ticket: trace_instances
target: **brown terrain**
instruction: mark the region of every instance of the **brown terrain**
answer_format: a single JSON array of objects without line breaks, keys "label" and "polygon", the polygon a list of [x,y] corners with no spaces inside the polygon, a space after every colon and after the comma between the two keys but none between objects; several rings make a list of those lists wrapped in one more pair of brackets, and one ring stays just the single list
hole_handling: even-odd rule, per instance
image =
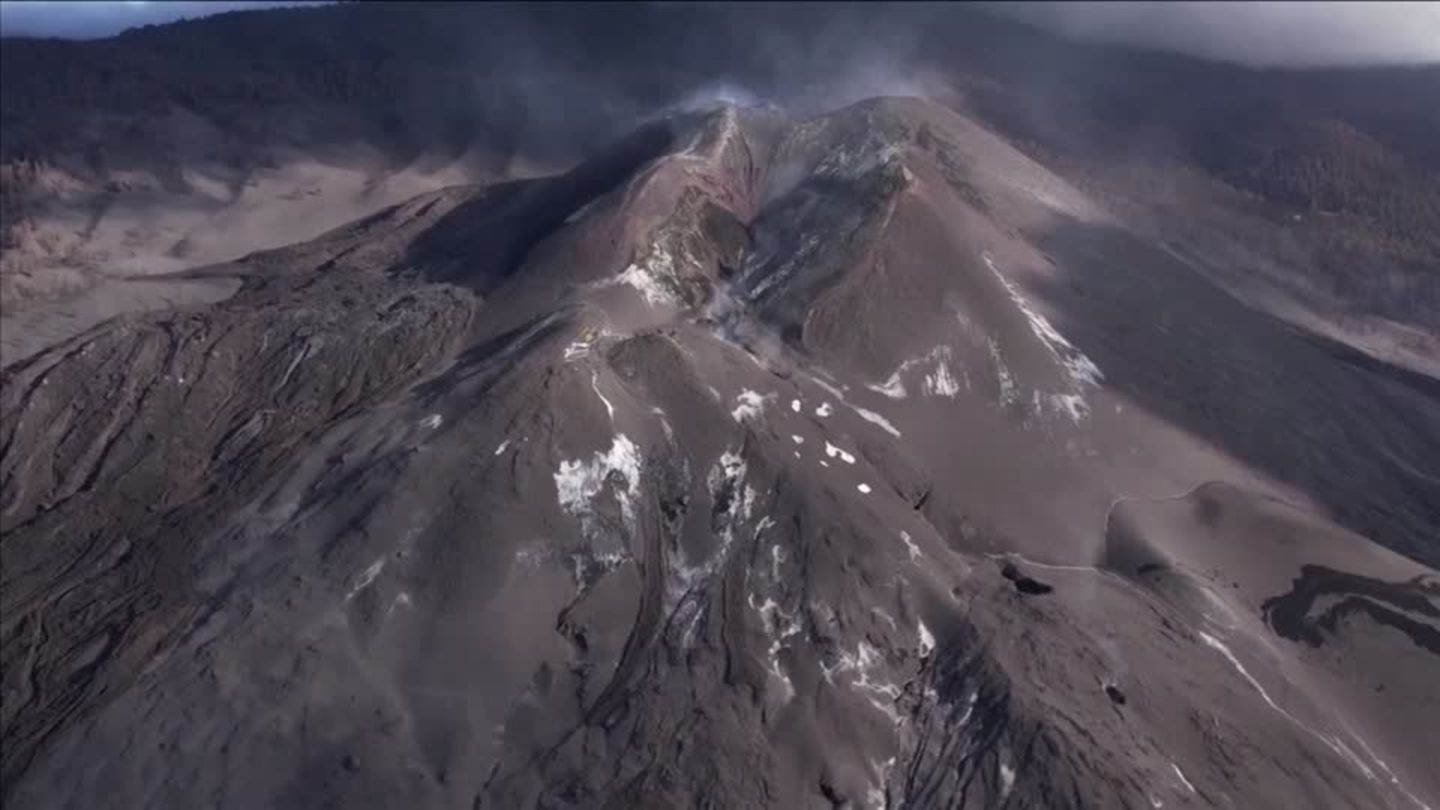
[{"label": "brown terrain", "polygon": [[[393,194],[340,204],[230,199],[192,231],[205,260],[130,267],[7,243],[10,272],[4,331],[27,325],[0,373],[1,785],[7,807],[1440,808],[1440,496],[1439,261],[1425,224],[1435,213],[1433,118],[1381,109],[1364,82],[1437,82],[1438,73],[1255,74],[1244,91],[1217,101],[1240,69],[1151,54],[1074,46],[964,12],[933,21],[908,54],[927,66],[910,89],[870,76],[825,93],[794,77],[824,73],[824,61],[790,60],[780,83],[771,47],[743,49],[724,78],[774,103],[716,103],[712,58],[746,31],[804,29],[794,7],[755,6],[764,28],[718,25],[716,6],[590,11],[423,9],[394,40],[390,61],[367,49],[393,7],[360,5],[215,17],[88,44],[31,42],[4,49],[6,143],[102,112],[88,89],[39,107],[12,68],[46,48],[90,49],[93,60],[226,59],[175,43],[261,42],[251,96],[336,93],[334,127],[385,94],[387,71],[350,81],[350,65],[422,65],[403,49],[429,43],[428,77],[499,54],[446,52],[462,32],[570,44],[578,29],[635,31],[634,66],[687,43],[687,67],[653,80],[619,68],[590,78],[618,103],[575,102],[576,127],[520,147],[565,116],[493,102],[449,162],[426,163],[427,136],[349,134],[402,155]],[[176,186],[146,215],[130,191],[95,191],[115,170],[106,163],[76,182],[150,227],[175,221],[205,186]],[[42,233],[78,208],[7,174],[7,227]],[[1139,63],[1197,89],[1184,104],[1233,116],[1233,141],[1154,89]],[[53,325],[76,305],[52,283],[74,267],[85,294],[112,307],[69,329]],[[337,30],[302,58],[330,82],[309,83],[286,39]],[[851,23],[891,49],[898,34],[855,9]],[[134,68],[117,90],[156,97],[156,77]],[[205,118],[222,91],[175,86]],[[162,284],[162,292],[116,301],[115,284]],[[268,217],[290,220],[267,241],[241,232]],[[336,167],[321,202],[350,194]],[[937,47],[943,32],[974,45],[962,55]],[[841,25],[813,33],[826,43],[854,34]],[[98,227],[76,249],[105,251]],[[567,69],[606,57],[582,48]],[[24,165],[63,165],[61,149]],[[672,33],[716,32],[708,46]],[[445,116],[419,108],[413,127]]]}]

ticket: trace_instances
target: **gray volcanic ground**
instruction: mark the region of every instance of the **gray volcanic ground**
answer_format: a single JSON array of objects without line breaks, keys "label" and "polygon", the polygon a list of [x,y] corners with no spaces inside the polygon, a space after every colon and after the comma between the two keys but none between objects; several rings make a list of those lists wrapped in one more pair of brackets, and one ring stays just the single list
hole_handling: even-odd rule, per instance
[{"label": "gray volcanic ground", "polygon": [[118,317],[3,369],[3,777],[7,808],[118,807],[1432,808],[1440,805],[1440,545],[1440,392],[1432,379],[1310,335],[1230,294],[1178,252],[1130,228],[1105,205],[954,108],[914,98],[875,98],[814,115],[731,106],[653,121],[561,175],[430,192],[311,240],[190,275],[238,280],[238,293],[218,303]]}]

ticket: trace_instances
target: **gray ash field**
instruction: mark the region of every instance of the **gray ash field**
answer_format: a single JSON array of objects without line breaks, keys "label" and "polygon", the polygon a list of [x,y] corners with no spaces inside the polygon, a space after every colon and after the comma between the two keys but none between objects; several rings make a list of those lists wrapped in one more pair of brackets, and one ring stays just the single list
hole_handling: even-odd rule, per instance
[{"label": "gray ash field", "polygon": [[563,174],[430,193],[309,241],[203,271],[241,282],[224,302],[117,318],[3,369],[3,773],[6,807],[807,808],[1440,808],[1440,544],[1440,397],[1426,376],[1353,360],[1229,294],[1179,254],[1116,219],[1106,206],[956,109],[913,98],[876,98],[813,116],[731,106],[654,121]]}]

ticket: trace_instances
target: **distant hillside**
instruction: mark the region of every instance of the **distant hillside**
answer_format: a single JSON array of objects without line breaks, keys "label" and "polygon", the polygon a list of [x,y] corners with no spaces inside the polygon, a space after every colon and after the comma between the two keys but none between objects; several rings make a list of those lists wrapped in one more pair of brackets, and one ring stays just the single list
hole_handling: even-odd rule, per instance
[{"label": "distant hillside", "polygon": [[1239,195],[1223,203],[1285,225],[1307,283],[1359,310],[1405,321],[1439,324],[1440,320],[1440,105],[1417,102],[1440,97],[1440,67],[1303,71],[1259,71],[1167,54],[1067,42],[1010,21],[956,8],[683,4],[357,4],[233,13],[128,32],[108,40],[85,42],[8,40],[0,56],[0,162],[6,251],[20,249],[18,231],[48,192],[37,185],[49,166],[98,189],[125,189],[114,173],[144,171],[154,185],[186,193],[186,167],[203,161],[231,168],[237,184],[290,148],[322,156],[362,146],[398,167],[435,155],[479,163],[492,175],[522,157],[564,164],[630,126],[635,120],[695,93],[729,85],[794,104],[820,93],[861,96],[904,91],[917,77],[951,86],[950,103],[964,106],[1048,163],[1086,170],[1108,191],[1154,213],[1160,207],[1141,190],[1117,181],[1116,167],[1144,166],[1167,183],[1195,173]]},{"label": "distant hillside", "polygon": [[[1048,161],[1109,173],[1142,165],[1206,177],[1222,188],[1227,206],[1276,226],[1256,249],[1270,255],[1289,252],[1314,284],[1364,310],[1392,318],[1440,327],[1440,105],[1416,104],[1415,99],[1440,97],[1440,67],[1309,71],[1259,71],[1156,54],[1118,51],[1101,58],[1073,58],[1063,70],[1047,70],[1037,62],[1011,62],[972,85],[971,99],[986,119]],[[1112,184],[1107,190],[1153,205],[1157,191]],[[1184,186],[1185,177],[1162,173],[1162,185]],[[1191,199],[1176,215],[1192,218]],[[1170,186],[1159,191],[1161,198],[1176,193]]]}]

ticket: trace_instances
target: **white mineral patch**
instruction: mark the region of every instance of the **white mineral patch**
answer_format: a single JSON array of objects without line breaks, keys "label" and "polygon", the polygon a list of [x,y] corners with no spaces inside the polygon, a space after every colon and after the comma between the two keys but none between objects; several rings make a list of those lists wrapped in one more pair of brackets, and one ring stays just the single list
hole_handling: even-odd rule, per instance
[{"label": "white mineral patch", "polygon": [[1104,377],[1099,368],[1054,328],[1046,318],[1032,307],[1016,286],[998,270],[990,256],[986,254],[983,258],[987,266],[1005,288],[1013,302],[1026,318],[1033,332],[1058,360],[1075,383],[1097,386]]},{"label": "white mineral patch", "polygon": [[913,540],[910,534],[905,531],[901,531],[900,536],[907,548],[911,561],[913,562],[923,555],[919,547]]},{"label": "white mineral patch", "polygon": [[951,372],[947,363],[943,360],[938,360],[935,369],[926,375],[923,381],[922,390],[928,395],[934,396],[953,397],[957,395],[961,389],[960,384]]},{"label": "white mineral patch", "polygon": [[828,458],[834,458],[838,457],[847,463],[852,465],[856,463],[856,457],[850,453],[836,446],[828,441],[825,441],[825,452]]},{"label": "white mineral patch", "polygon": [[829,402],[825,402],[815,410],[815,414],[817,417],[824,418],[830,416],[833,412],[833,408]]},{"label": "white mineral patch", "polygon": [[788,702],[795,694],[793,683],[782,667],[779,656],[789,639],[800,632],[801,626],[793,614],[784,612],[773,598],[767,597],[762,604],[757,604],[755,594],[748,596],[749,605],[760,614],[765,631],[771,642],[767,650],[767,661],[769,670],[783,686],[782,702]]},{"label": "white mineral patch", "polygon": [[651,413],[658,417],[664,433],[668,440],[673,440],[674,436],[673,428],[668,419],[663,409],[657,406],[651,408]]},{"label": "white mineral patch", "polygon": [[1431,810],[1431,806],[1421,800],[1406,788],[1384,760],[1380,758],[1364,739],[1347,728],[1349,735],[1358,743],[1368,756],[1384,773],[1387,779],[1417,807],[1421,810]]},{"label": "white mineral patch", "polygon": [[578,588],[583,592],[594,579],[620,567],[632,559],[630,554],[623,549],[618,551],[600,552],[583,552],[570,555],[572,567],[572,575]]},{"label": "white mineral patch", "polygon": [[1015,402],[1018,396],[1014,380],[1003,361],[998,344],[994,339],[989,339],[986,344],[995,367],[999,392],[999,404],[1003,407]]},{"label": "white mineral patch", "polygon": [[770,289],[780,286],[791,278],[799,267],[806,265],[821,246],[821,241],[819,237],[813,234],[805,237],[796,251],[788,257],[756,286],[748,296],[753,300],[757,300],[767,293]]},{"label": "white mineral patch", "polygon": [[633,530],[634,524],[633,498],[640,479],[641,455],[634,443],[622,434],[617,434],[608,450],[595,453],[590,460],[562,460],[559,469],[554,475],[558,501],[563,510],[580,520],[583,534],[587,539],[594,539],[599,524],[591,502],[605,487],[606,480],[613,473],[620,475],[625,483],[615,491],[626,527]]},{"label": "white mineral patch", "polygon": [[935,638],[923,621],[919,621],[917,629],[919,640],[919,653],[922,658],[927,657],[933,652],[936,646]]},{"label": "white mineral patch", "polygon": [[506,439],[499,444],[494,452],[495,457],[504,453],[508,448],[510,444],[510,440]]},{"label": "white mineral patch", "polygon": [[879,414],[861,407],[852,405],[851,408],[863,419],[878,426],[894,437],[899,439],[902,435],[901,432],[883,416]]},{"label": "white mineral patch", "polygon": [[650,306],[662,305],[673,306],[679,303],[666,285],[676,277],[674,257],[657,242],[648,258],[643,261],[629,266],[610,283],[626,284],[637,290]]},{"label": "white mineral patch", "polygon": [[311,354],[313,346],[308,340],[296,355],[291,361],[283,375],[281,380],[277,386],[277,389],[284,387],[300,364]]},{"label": "white mineral patch", "polygon": [[865,483],[861,483],[857,485],[857,489],[860,493],[864,494],[868,494],[872,491],[870,486]]},{"label": "white mineral patch", "polygon": [[442,416],[438,414],[432,414],[423,419],[420,424],[424,428],[431,429],[431,430],[439,428],[443,422]]},{"label": "white mineral patch", "polygon": [[964,712],[955,724],[956,728],[963,727],[968,721],[973,714],[976,705],[978,701],[979,692],[971,692],[966,701],[966,707]]},{"label": "white mineral patch", "polygon": [[878,676],[884,663],[877,649],[865,641],[860,641],[854,654],[842,652],[839,661],[833,666],[828,667],[821,663],[822,675],[828,684],[835,685],[835,676],[848,672],[855,673],[853,688],[866,693],[865,697],[877,709],[898,725],[903,719],[894,704],[902,693],[899,686],[880,680]]},{"label": "white mineral patch", "polygon": [[938,358],[948,358],[950,349],[944,345],[936,347],[926,354],[918,357],[908,359],[902,362],[884,383],[876,384],[867,384],[867,388],[893,399],[903,399],[909,394],[904,381],[904,376],[912,369],[920,366]]},{"label": "white mineral patch", "polygon": [[906,367],[903,363],[901,368],[892,374],[885,382],[877,384],[873,383],[866,385],[869,389],[893,399],[903,399],[908,395],[900,372]]},{"label": "white mineral patch", "polygon": [[1007,763],[1002,760],[999,766],[999,772],[1001,783],[1001,791],[1002,799],[1008,797],[1014,786],[1016,774],[1013,768]]},{"label": "white mineral patch", "polygon": [[545,562],[548,556],[543,548],[535,547],[525,547],[517,550],[515,554],[515,563],[525,567],[536,568]]},{"label": "white mineral patch", "polygon": [[832,395],[843,404],[850,408],[863,419],[882,428],[895,437],[899,438],[901,434],[899,430],[881,415],[850,403],[846,398],[843,391],[815,375],[812,380],[820,387]]},{"label": "white mineral patch", "polygon": [[893,755],[882,764],[871,763],[872,767],[876,772],[876,784],[867,790],[867,801],[871,810],[888,810],[889,806],[888,798],[885,788],[895,764],[896,759]]},{"label": "white mineral patch", "polygon": [[1068,416],[1072,421],[1079,422],[1083,421],[1089,414],[1089,406],[1084,397],[1078,394],[1056,394],[1050,396],[1050,402],[1056,410]]},{"label": "white mineral patch", "polygon": [[607,411],[609,418],[613,421],[615,410],[612,404],[603,394],[600,390],[598,382],[598,374],[592,371],[592,389],[597,396],[603,403]]},{"label": "white mineral patch", "polygon": [[[736,449],[727,449],[708,472],[706,481],[712,501],[718,503],[723,493],[728,492],[729,502],[725,512],[719,516],[720,523],[716,533],[721,545],[710,558],[694,566],[688,565],[676,555],[674,572],[677,578],[670,590],[670,598],[673,604],[692,588],[715,573],[727,557],[735,539],[735,531],[751,518],[756,497],[754,489],[744,482],[748,466]],[[761,520],[754,532],[756,538],[774,523],[769,517]]]},{"label": "white mineral patch", "polygon": [[378,578],[385,565],[386,559],[383,555],[365,569],[360,575],[345,598],[347,602],[373,583]]},{"label": "white mineral patch", "polygon": [[1225,643],[1203,631],[1199,631],[1199,635],[1204,643],[1220,652],[1229,662],[1236,671],[1255,688],[1265,702],[1276,710],[1287,714],[1271,697],[1265,688],[1253,677]]},{"label": "white mineral patch", "polygon": [[754,391],[746,389],[737,397],[737,405],[732,411],[732,417],[738,422],[757,419],[762,416],[767,401],[773,398],[773,394],[764,396]]},{"label": "white mineral patch", "polygon": [[835,386],[823,378],[818,376],[811,377],[815,384],[842,402],[846,401],[844,390]]},{"label": "white mineral patch", "polygon": [[1338,755],[1350,761],[1364,775],[1371,780],[1376,779],[1375,774],[1357,754],[1335,736],[1323,734],[1303,722],[1278,704],[1263,686],[1248,670],[1228,646],[1217,638],[1203,631],[1198,631],[1198,635],[1206,645],[1220,652],[1240,675],[1258,692],[1261,697],[1273,710],[1282,715],[1299,728],[1322,742]]},{"label": "white mineral patch", "polygon": [[569,344],[564,350],[563,359],[567,362],[573,362],[586,356],[590,353],[591,345],[588,341],[576,341]]},{"label": "white mineral patch", "polygon": [[880,607],[876,606],[872,608],[872,612],[888,623],[888,624],[892,630],[898,629],[898,624],[894,618],[886,611]]},{"label": "white mineral patch", "polygon": [[1187,790],[1191,793],[1196,793],[1196,789],[1186,776],[1178,764],[1172,761],[1170,764],[1176,776]]}]

